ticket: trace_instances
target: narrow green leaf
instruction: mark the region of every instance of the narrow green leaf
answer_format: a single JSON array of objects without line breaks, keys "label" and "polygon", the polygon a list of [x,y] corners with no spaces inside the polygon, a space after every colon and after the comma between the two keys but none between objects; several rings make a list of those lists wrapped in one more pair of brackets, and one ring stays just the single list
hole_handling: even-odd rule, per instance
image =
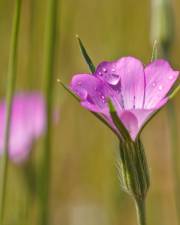
[{"label": "narrow green leaf", "polygon": [[128,131],[125,127],[124,125],[119,118],[117,114],[113,104],[111,100],[109,99],[108,103],[109,107],[109,111],[111,115],[113,121],[115,125],[119,131],[121,135],[123,138],[124,139],[130,141],[131,141],[131,139],[130,135]]},{"label": "narrow green leaf", "polygon": [[152,54],[151,58],[151,62],[157,59],[158,57],[158,42],[159,41],[155,40],[153,46]]},{"label": "narrow green leaf", "polygon": [[47,8],[45,25],[44,48],[44,53],[43,76],[43,89],[45,97],[46,107],[46,130],[43,141],[43,146],[44,150],[41,159],[39,173],[38,191],[39,209],[39,218],[38,225],[50,225],[50,203],[49,205],[50,197],[50,184],[52,172],[51,174],[51,169],[52,157],[51,159],[52,151],[52,136],[53,130],[52,123],[54,92],[54,86],[55,58],[57,39],[57,23],[58,9],[59,9],[58,5],[62,1],[54,0],[47,0]]},{"label": "narrow green leaf", "polygon": [[170,99],[171,99],[179,92],[180,88],[180,83],[172,92],[168,97]]},{"label": "narrow green leaf", "polygon": [[57,79],[57,81],[64,89],[78,101],[80,101],[79,97],[73,92],[69,89],[67,85],[66,85],[59,79]]},{"label": "narrow green leaf", "polygon": [[8,164],[9,156],[8,158],[9,144],[10,132],[11,118],[13,99],[15,89],[17,70],[17,62],[18,42],[20,23],[21,8],[22,2],[21,0],[16,0],[15,5],[13,21],[11,38],[10,49],[9,61],[7,79],[6,101],[6,118],[5,125],[4,146],[4,153],[1,160],[0,177],[1,175],[0,192],[0,224],[4,224],[5,206],[7,194],[7,190],[8,170]]},{"label": "narrow green leaf", "polygon": [[78,41],[80,48],[82,54],[84,59],[88,66],[91,72],[94,73],[96,69],[93,63],[86,50],[81,40],[77,34],[76,37]]}]

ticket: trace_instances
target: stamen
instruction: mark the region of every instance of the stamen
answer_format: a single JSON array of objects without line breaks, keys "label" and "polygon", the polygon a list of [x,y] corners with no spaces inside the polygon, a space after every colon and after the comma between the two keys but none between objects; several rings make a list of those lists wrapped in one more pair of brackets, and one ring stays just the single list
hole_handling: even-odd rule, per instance
[{"label": "stamen", "polygon": [[135,110],[135,102],[136,98],[137,97],[133,96],[133,107]]}]

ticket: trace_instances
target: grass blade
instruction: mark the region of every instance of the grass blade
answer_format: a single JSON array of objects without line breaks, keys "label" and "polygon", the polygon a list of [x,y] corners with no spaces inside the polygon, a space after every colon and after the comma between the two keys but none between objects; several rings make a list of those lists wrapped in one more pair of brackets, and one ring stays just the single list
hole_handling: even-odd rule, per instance
[{"label": "grass blade", "polygon": [[13,97],[15,89],[16,76],[17,58],[18,39],[20,20],[21,4],[21,0],[16,0],[15,3],[15,11],[13,20],[12,33],[11,39],[10,52],[8,70],[7,84],[6,101],[6,123],[5,127],[4,146],[4,154],[1,161],[1,180],[2,178],[0,185],[0,224],[3,224],[5,208],[6,192],[7,181],[8,171],[8,149],[10,133],[10,127],[11,119],[12,105]]},{"label": "grass blade", "polygon": [[84,59],[88,66],[91,72],[94,73],[96,69],[93,63],[86,50],[81,40],[77,34],[76,37],[78,41],[80,48],[82,54]]},{"label": "grass blade", "polygon": [[57,18],[58,0],[47,0],[47,15],[45,35],[45,43],[44,50],[45,48],[44,71],[44,89],[46,104],[47,121],[46,124],[46,133],[44,139],[44,150],[42,160],[40,175],[40,179],[39,183],[40,185],[39,189],[40,207],[40,218],[39,225],[46,225],[50,224],[49,218],[50,214],[49,194],[50,190],[51,170],[50,171],[51,165],[51,155],[52,133],[52,119],[53,111],[52,113],[53,99],[53,91],[54,75],[53,77],[54,71],[55,52],[56,34],[56,26]]},{"label": "grass blade", "polygon": [[153,44],[153,49],[151,58],[151,62],[152,62],[158,58],[158,43],[156,39]]}]

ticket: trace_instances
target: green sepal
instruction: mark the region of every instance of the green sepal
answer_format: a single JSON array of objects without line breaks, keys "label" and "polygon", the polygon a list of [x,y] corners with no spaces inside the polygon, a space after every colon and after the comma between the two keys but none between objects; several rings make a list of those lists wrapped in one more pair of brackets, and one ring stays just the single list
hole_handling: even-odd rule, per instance
[{"label": "green sepal", "polygon": [[67,85],[66,85],[59,79],[57,79],[57,81],[66,91],[78,101],[80,101],[80,98],[73,92],[69,89]]},{"label": "green sepal", "polygon": [[144,199],[146,195],[150,185],[149,172],[146,158],[143,145],[142,144],[140,140],[141,139],[139,139],[134,142],[121,142],[119,146],[118,168],[118,172],[120,180],[120,184],[122,189],[129,194],[136,200],[140,200]]},{"label": "green sepal", "polygon": [[180,89],[180,84],[178,84],[172,91],[169,95],[168,97],[170,101],[179,91]]},{"label": "green sepal", "polygon": [[111,100],[109,99],[108,101],[109,111],[112,119],[114,123],[114,124],[119,131],[121,136],[120,137],[121,140],[123,137],[123,140],[130,141],[132,141],[131,137],[128,131],[124,125],[119,118],[119,116],[118,116],[115,108]]},{"label": "green sepal", "polygon": [[153,48],[152,52],[151,61],[152,62],[158,58],[158,42],[156,39],[153,44]]},{"label": "green sepal", "polygon": [[96,69],[96,68],[93,63],[87,52],[87,51],[84,46],[81,40],[77,34],[76,37],[78,41],[80,49],[84,59],[88,66],[91,72],[94,73]]}]

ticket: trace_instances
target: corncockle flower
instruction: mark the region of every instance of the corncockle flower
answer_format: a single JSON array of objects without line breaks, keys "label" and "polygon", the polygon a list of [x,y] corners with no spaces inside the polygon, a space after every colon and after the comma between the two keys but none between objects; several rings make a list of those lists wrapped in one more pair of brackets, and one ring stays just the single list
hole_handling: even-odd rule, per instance
[{"label": "corncockle flower", "polygon": [[105,120],[117,135],[121,137],[119,130],[116,127],[111,117],[108,104],[108,98],[112,101],[118,116],[128,131],[134,142],[146,122],[154,113],[167,103],[168,99],[167,94],[175,82],[179,75],[179,72],[173,70],[167,61],[161,59],[154,61],[145,67],[143,65],[138,59],[131,57],[125,57],[113,62],[102,62],[97,68],[93,75],[87,74],[79,74],[74,76],[71,82],[70,88],[80,99],[81,105],[91,111],[96,113]]},{"label": "corncockle flower", "polygon": [[[10,127],[9,150],[9,156],[11,160],[17,163],[20,163],[27,159],[31,149],[33,143],[36,139],[42,135],[46,128],[46,112],[44,98],[40,93],[36,92],[28,92],[26,93],[19,93],[14,96],[12,106],[11,123]],[[5,127],[6,105],[5,100],[0,102],[0,154],[2,154],[4,150],[4,135]]]},{"label": "corncockle flower", "polygon": [[67,89],[80,101],[81,105],[90,111],[110,128],[118,137],[120,141],[118,163],[118,169],[121,186],[124,190],[132,196],[136,204],[138,219],[140,225],[146,225],[145,212],[145,201],[150,182],[149,181],[149,172],[143,145],[140,139],[140,134],[142,129],[154,114],[166,104],[169,99],[167,95],[179,76],[179,71],[175,71],[166,60],[158,59],[145,66],[138,59],[131,57],[125,57],[113,62],[103,62],[99,64],[95,70],[91,60],[88,55],[80,39],[78,38],[83,55],[93,74],[78,74],[73,76],[69,89],[65,87]]}]

